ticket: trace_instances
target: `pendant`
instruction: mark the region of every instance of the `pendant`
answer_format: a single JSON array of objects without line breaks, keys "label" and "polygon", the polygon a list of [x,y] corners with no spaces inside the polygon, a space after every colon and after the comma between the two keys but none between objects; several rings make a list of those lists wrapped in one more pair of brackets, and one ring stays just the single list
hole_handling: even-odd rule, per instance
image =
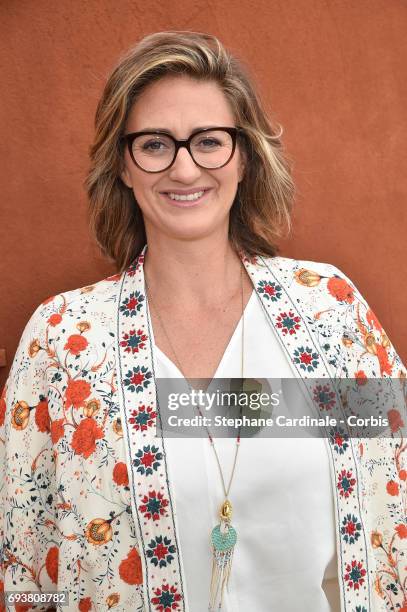
[{"label": "pendant", "polygon": [[220,511],[220,523],[211,531],[212,552],[213,556],[212,569],[212,573],[210,589],[210,600],[208,608],[208,612],[214,612],[222,609],[224,591],[228,584],[231,570],[234,549],[237,539],[237,532],[231,524],[232,506],[229,500],[225,500]]}]

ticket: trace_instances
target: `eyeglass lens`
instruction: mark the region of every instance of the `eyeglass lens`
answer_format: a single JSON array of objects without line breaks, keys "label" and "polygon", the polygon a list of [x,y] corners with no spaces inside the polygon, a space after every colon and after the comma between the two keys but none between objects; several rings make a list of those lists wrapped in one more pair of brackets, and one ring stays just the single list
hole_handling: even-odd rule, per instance
[{"label": "eyeglass lens", "polygon": [[[209,169],[219,167],[227,163],[232,155],[233,147],[233,141],[230,134],[221,130],[214,130],[196,134],[191,140],[190,148],[194,161],[201,166]],[[169,137],[164,134],[147,134],[138,136],[132,142],[132,150],[133,156],[138,165],[145,170],[150,171],[159,171],[168,167],[171,163],[174,157],[175,149],[175,144]]]}]

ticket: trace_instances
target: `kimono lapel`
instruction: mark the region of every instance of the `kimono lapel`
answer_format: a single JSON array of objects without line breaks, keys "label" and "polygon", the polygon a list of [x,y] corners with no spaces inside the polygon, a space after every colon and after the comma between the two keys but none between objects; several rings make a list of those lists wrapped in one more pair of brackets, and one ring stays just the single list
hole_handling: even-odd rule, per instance
[{"label": "kimono lapel", "polygon": [[[295,282],[300,269],[299,262],[292,261],[292,266],[281,265],[284,260],[278,257],[266,261],[261,257],[250,260],[243,257],[243,262],[257,292],[268,319],[286,354],[295,376],[301,380],[317,417],[327,416],[323,398],[334,397],[329,413],[338,423],[344,416],[337,386],[334,382],[335,370],[326,358],[319,339],[310,323],[317,318],[322,300],[316,299],[314,312],[307,312],[307,317],[299,306],[301,302],[301,286]],[[336,534],[338,565],[338,575],[341,597],[341,610],[352,612],[365,612],[373,610],[370,598],[371,588],[369,571],[367,538],[361,518],[362,512],[360,500],[362,496],[357,457],[357,440],[351,438],[345,428],[335,427],[326,432],[328,452],[330,462],[335,508]]]},{"label": "kimono lapel", "polygon": [[[164,439],[156,436],[156,423],[160,416],[155,379],[151,338],[147,314],[143,267],[146,246],[141,254],[122,276],[117,306],[117,332],[116,345],[119,385],[119,398],[131,493],[132,512],[137,531],[143,574],[143,594],[145,611],[188,611],[184,585],[185,581],[175,519],[174,497],[169,479]],[[336,511],[337,539],[342,609],[350,612],[371,610],[366,538],[362,528],[357,463],[352,440],[347,438],[345,432],[331,431],[330,455]],[[299,291],[292,287],[293,271],[285,269],[278,257],[266,262],[260,259],[252,260],[241,258],[259,296],[268,320],[279,340],[296,377],[303,379],[326,379],[328,389],[335,393],[331,368],[324,357],[317,337],[297,305],[300,297]],[[311,395],[309,383],[307,389],[316,411],[321,413],[320,389],[313,389]],[[345,539],[339,534],[350,522],[354,527],[354,536]],[[334,450],[339,438],[341,451]]]}]

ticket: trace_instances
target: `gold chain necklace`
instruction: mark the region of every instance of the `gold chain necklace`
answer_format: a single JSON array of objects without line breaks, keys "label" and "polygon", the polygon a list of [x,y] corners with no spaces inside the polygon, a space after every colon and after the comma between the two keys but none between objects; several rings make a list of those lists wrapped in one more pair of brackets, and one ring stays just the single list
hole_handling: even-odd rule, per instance
[{"label": "gold chain necklace", "polygon": [[[225,498],[219,510],[220,523],[213,528],[211,533],[212,553],[212,571],[210,587],[210,595],[208,608],[209,612],[222,609],[224,591],[228,584],[231,571],[234,549],[237,539],[237,532],[231,524],[232,512],[232,505],[229,499],[229,495],[235,471],[240,443],[241,426],[239,428],[236,443],[236,447],[233,465],[228,487],[226,488],[225,481],[218,454],[209,428],[205,426],[209,440],[215,455],[220,474]],[[192,393],[192,388],[188,379],[184,374],[176,352],[170,339],[159,312],[153,300],[150,288],[144,275],[146,294],[157,315],[159,322],[174,355],[179,370],[183,375]],[[242,321],[241,362],[241,381],[244,382],[244,303],[243,280],[243,267],[241,267],[241,317]],[[202,414],[198,405],[197,410],[202,418]]]}]

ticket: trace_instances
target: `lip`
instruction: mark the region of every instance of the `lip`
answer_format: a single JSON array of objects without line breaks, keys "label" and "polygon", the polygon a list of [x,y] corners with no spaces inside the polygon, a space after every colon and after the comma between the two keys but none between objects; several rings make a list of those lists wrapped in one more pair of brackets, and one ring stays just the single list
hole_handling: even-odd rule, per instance
[{"label": "lip", "polygon": [[212,187],[198,186],[197,187],[188,189],[170,189],[160,192],[160,193],[164,194],[173,193],[177,195],[187,195],[195,193],[201,191],[208,191]]},{"label": "lip", "polygon": [[[161,192],[161,194],[166,200],[169,203],[173,206],[180,208],[189,208],[194,207],[198,205],[205,200],[207,195],[212,188],[207,188],[196,189],[184,191],[176,190],[168,192]],[[199,198],[195,200],[189,201],[185,200],[185,201],[174,200],[169,197],[168,193],[172,193],[180,195],[187,195],[191,193],[195,193],[198,191],[204,191],[203,195]]]}]

